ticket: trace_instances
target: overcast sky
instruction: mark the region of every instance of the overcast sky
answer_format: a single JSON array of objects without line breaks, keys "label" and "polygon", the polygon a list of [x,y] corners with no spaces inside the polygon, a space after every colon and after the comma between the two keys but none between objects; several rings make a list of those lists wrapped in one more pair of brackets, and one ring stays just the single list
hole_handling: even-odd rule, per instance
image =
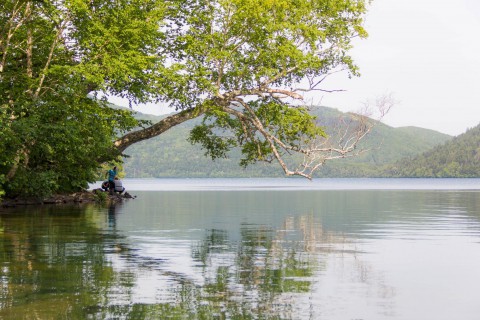
[{"label": "overcast sky", "polygon": [[356,41],[352,53],[360,69],[361,77],[347,80],[345,76],[337,75],[327,83],[328,88],[345,88],[345,92],[323,95],[322,104],[337,108],[343,111],[354,111],[359,108],[361,102],[386,93],[391,93],[398,102],[384,119],[385,123],[394,126],[417,126],[432,129],[452,135],[457,135],[480,123],[480,0],[374,0],[367,15],[365,26],[370,35],[367,39]]},{"label": "overcast sky", "polygon": [[[342,89],[346,91],[319,95],[312,101],[344,111],[357,111],[365,101],[387,93],[392,93],[397,103],[383,121],[387,124],[395,127],[404,126],[416,126],[435,130],[452,135],[460,134],[480,123],[480,0],[373,0],[366,17],[365,26],[369,34],[367,39],[355,41],[352,55],[360,69],[361,77],[349,79],[345,73],[337,74],[324,82],[326,89]],[[159,113],[158,106],[155,111],[150,109],[150,113]],[[144,107],[139,111],[146,112]]]}]

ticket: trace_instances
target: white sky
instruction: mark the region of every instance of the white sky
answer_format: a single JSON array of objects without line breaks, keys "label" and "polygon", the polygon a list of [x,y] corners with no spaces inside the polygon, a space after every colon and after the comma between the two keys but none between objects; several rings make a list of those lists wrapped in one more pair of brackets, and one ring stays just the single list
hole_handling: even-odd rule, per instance
[{"label": "white sky", "polygon": [[[458,135],[477,125],[480,121],[480,0],[373,0],[367,15],[365,26],[369,34],[367,39],[355,41],[355,48],[351,51],[355,61],[360,68],[361,76],[349,80],[346,73],[335,74],[324,82],[324,89],[342,89],[346,91],[319,95],[312,101],[344,111],[357,111],[363,102],[387,93],[392,93],[397,103],[383,121],[387,124],[395,127],[404,126],[416,126],[435,130],[452,135]],[[157,114],[161,113],[160,107],[135,108],[143,112]]]},{"label": "white sky", "polygon": [[392,93],[397,103],[384,120],[386,124],[394,126],[415,126],[427,128],[453,135],[458,135],[477,125],[480,121],[480,0],[374,0],[367,15],[365,26],[370,35],[367,39],[356,41],[352,54],[361,71],[361,77],[349,80],[337,75],[327,87],[345,89],[345,92],[323,95],[322,104],[337,108],[343,111],[356,111],[361,102],[388,93]]}]

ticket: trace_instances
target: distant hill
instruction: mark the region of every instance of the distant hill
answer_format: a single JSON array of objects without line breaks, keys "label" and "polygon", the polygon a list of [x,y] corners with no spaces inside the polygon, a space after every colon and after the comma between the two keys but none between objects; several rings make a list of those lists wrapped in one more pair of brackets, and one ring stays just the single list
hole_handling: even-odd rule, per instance
[{"label": "distant hill", "polygon": [[[127,177],[131,178],[150,177],[281,177],[283,173],[277,164],[256,164],[244,169],[239,166],[240,154],[239,150],[232,150],[228,159],[218,159],[214,161],[204,156],[204,151],[197,145],[191,145],[187,140],[190,131],[194,125],[199,123],[201,119],[195,119],[172,128],[159,136],[136,144],[128,148],[125,152],[129,157],[125,159],[124,168]],[[395,128],[379,123],[364,141],[362,146],[373,149],[357,158],[330,161],[318,172],[317,176],[334,177],[379,176],[381,171],[386,165],[407,157],[411,158],[449,140],[453,137],[435,131],[413,127]],[[335,109],[326,107],[313,107],[311,112],[317,116],[321,124],[325,126],[328,132],[329,128],[338,118],[347,115]],[[155,121],[167,116],[157,116],[138,114],[139,118]]]},{"label": "distant hill", "polygon": [[385,171],[385,175],[397,177],[480,177],[480,123],[479,125],[454,138],[419,155],[410,157],[397,162],[393,165],[389,166]]}]

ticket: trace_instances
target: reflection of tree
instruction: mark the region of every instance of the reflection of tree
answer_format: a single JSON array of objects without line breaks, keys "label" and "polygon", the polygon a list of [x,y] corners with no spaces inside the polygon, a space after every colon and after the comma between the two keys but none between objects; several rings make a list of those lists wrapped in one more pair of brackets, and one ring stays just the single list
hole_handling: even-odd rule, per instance
[{"label": "reflection of tree", "polygon": [[376,279],[370,279],[374,271],[371,266],[356,257],[355,244],[340,234],[325,231],[320,222],[315,220],[314,215],[304,215],[297,217],[287,217],[282,227],[277,229],[262,225],[241,225],[239,241],[233,242],[228,239],[228,233],[217,230],[211,230],[200,244],[194,247],[193,256],[204,263],[203,276],[206,281],[202,287],[196,287],[190,284],[189,309],[192,314],[212,314],[217,316],[204,317],[207,319],[271,319],[316,318],[322,303],[312,298],[313,282],[318,280],[318,272],[325,269],[330,256],[350,256],[354,262],[354,274],[359,277],[358,281],[364,283],[369,287],[391,290],[382,279],[378,284]]},{"label": "reflection of tree", "polygon": [[96,313],[109,303],[108,294],[113,286],[123,286],[127,292],[133,281],[132,274],[114,272],[108,257],[108,252],[120,239],[108,234],[102,234],[93,221],[88,219],[93,216],[93,207],[73,208],[32,209],[27,213],[18,212],[0,216],[4,230],[0,237],[0,266],[2,273],[0,280],[0,318],[5,319],[13,318],[40,319],[66,318],[86,318],[89,314]]},{"label": "reflection of tree", "polygon": [[108,223],[109,227],[114,228],[116,227],[116,205],[115,203],[111,203],[108,208]]},{"label": "reflection of tree", "polygon": [[316,259],[305,251],[302,245],[305,233],[300,230],[300,234],[296,233],[293,239],[289,239],[294,231],[292,225],[288,231],[286,226],[292,221],[286,221],[284,228],[278,231],[272,228],[260,225],[254,225],[242,224],[240,232],[241,238],[237,244],[230,244],[230,248],[226,247],[227,242],[226,233],[218,230],[211,230],[199,246],[194,248],[194,257],[204,262],[204,276],[207,281],[203,288],[197,292],[196,299],[202,307],[201,301],[207,302],[211,312],[218,314],[220,319],[239,317],[243,319],[272,318],[277,318],[288,313],[291,306],[289,295],[294,294],[309,293],[311,284],[311,280],[316,264]]},{"label": "reflection of tree", "polygon": [[[171,270],[165,271],[160,269],[160,273],[168,278],[174,291],[174,298],[169,302],[150,304],[132,304],[129,309],[124,305],[111,307],[110,312],[123,315],[127,318],[150,319],[166,318],[174,319],[288,319],[292,315],[290,295],[299,294],[308,294],[311,286],[311,280],[316,264],[316,259],[303,251],[303,231],[292,237],[293,229],[277,231],[270,227],[245,224],[241,226],[239,241],[232,241],[227,231],[215,229],[208,230],[203,240],[192,247],[192,257],[201,264],[203,283],[199,283]],[[142,259],[137,256],[133,259]],[[154,264],[149,266],[155,268]]]},{"label": "reflection of tree", "polygon": [[198,246],[194,247],[192,255],[194,259],[201,261],[205,265],[207,264],[207,260],[210,255],[215,253],[219,253],[225,250],[226,246],[228,243],[228,236],[226,231],[222,230],[215,229],[211,229],[202,242]]},{"label": "reflection of tree", "polygon": [[[110,218],[115,215],[113,208],[98,210],[92,207],[59,210],[33,211],[27,213],[0,215],[0,319],[55,319],[59,318],[78,319],[262,319],[281,319],[298,318],[296,313],[301,309],[305,317],[315,317],[312,295],[313,281],[326,266],[327,255],[356,252],[341,234],[325,231],[313,215],[287,217],[279,228],[254,224],[241,224],[239,235],[218,229],[208,230],[202,241],[192,246],[191,255],[202,278],[195,280],[176,270],[162,268],[163,260],[148,258],[130,247],[112,226]],[[166,298],[157,296],[154,303],[138,303],[135,298],[138,276],[146,272],[166,281],[161,289]],[[355,267],[361,282],[371,282],[369,266],[355,258]]]}]

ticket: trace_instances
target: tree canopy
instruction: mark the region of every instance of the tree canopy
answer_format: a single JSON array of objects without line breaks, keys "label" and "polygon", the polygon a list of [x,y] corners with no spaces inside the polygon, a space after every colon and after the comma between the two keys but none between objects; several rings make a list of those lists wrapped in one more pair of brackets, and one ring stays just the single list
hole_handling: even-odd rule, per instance
[{"label": "tree canopy", "polygon": [[117,135],[130,130],[138,124],[128,111],[114,110],[108,106],[105,99],[97,98],[95,94],[102,91],[122,94],[139,101],[144,100],[145,92],[139,84],[146,81],[144,70],[152,69],[155,63],[154,47],[158,46],[160,39],[156,35],[162,6],[160,1],[35,1],[5,0],[0,15],[0,92],[1,119],[0,136],[0,180],[4,189],[10,194],[41,195],[59,191],[71,191],[86,187],[88,181],[93,181],[100,162],[116,159],[120,154],[111,143]]},{"label": "tree canopy", "polygon": [[[38,194],[75,190],[94,180],[95,172],[101,163],[115,160],[131,144],[155,136],[184,121],[203,115],[205,120],[191,131],[190,141],[201,144],[212,158],[223,157],[231,147],[239,146],[244,154],[240,164],[245,165],[259,161],[277,161],[287,175],[296,174],[310,177],[311,172],[331,155],[343,157],[354,151],[355,142],[368,132],[368,127],[361,118],[352,133],[354,138],[336,147],[315,143],[326,136],[323,129],[302,103],[303,95],[306,91],[321,90],[322,81],[329,73],[343,68],[351,75],[358,75],[358,71],[348,53],[353,36],[365,37],[366,33],[362,26],[362,18],[366,11],[365,0],[132,0],[49,0],[41,1],[5,0],[0,13],[0,122],[0,188],[11,194]],[[133,103],[153,101],[166,103],[179,112],[157,123],[147,126],[134,120],[130,112],[110,108],[106,101],[108,95],[126,97]],[[309,159],[292,169],[283,156],[292,153],[300,153]]]}]

